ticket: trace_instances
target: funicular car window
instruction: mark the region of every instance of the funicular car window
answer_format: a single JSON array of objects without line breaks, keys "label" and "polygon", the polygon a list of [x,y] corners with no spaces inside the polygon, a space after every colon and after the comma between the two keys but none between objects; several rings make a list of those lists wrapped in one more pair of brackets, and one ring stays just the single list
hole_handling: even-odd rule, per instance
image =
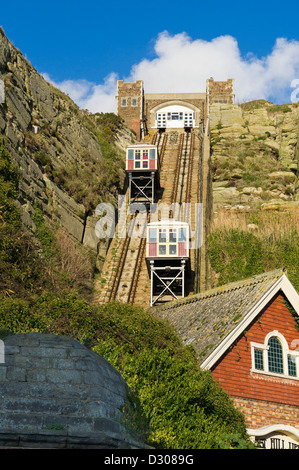
[{"label": "funicular car window", "polygon": [[181,242],[185,242],[187,239],[187,232],[185,227],[181,227],[180,229],[179,227],[178,241]]},{"label": "funicular car window", "polygon": [[157,241],[157,229],[155,228],[150,228],[149,231],[149,243],[156,243]]},{"label": "funicular car window", "polygon": [[155,149],[150,149],[150,158],[151,160],[155,160],[156,154]]}]

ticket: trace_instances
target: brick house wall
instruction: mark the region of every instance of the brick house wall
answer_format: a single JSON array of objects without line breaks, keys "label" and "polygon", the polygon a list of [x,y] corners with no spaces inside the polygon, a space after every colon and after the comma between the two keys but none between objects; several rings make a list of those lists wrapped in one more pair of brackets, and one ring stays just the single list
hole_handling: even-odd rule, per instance
[{"label": "brick house wall", "polygon": [[299,338],[299,332],[296,328],[295,320],[285,304],[282,295],[278,294],[238,339],[233,346],[218,362],[211,370],[214,377],[231,397],[237,406],[244,414],[247,426],[253,428],[278,423],[291,425],[299,429],[299,380],[289,378],[260,374],[252,371],[251,342],[264,343],[267,334],[276,330],[287,340],[289,350],[296,349],[292,346],[292,342]]}]

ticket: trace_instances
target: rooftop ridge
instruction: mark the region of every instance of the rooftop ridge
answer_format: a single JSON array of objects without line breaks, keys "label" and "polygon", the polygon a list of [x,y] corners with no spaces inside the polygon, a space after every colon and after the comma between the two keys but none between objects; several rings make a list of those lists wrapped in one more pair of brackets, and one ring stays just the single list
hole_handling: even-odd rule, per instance
[{"label": "rooftop ridge", "polygon": [[167,303],[167,305],[161,307],[157,307],[157,310],[161,311],[166,310],[177,308],[183,305],[201,300],[205,298],[209,298],[214,297],[218,295],[242,288],[246,286],[254,285],[263,282],[272,278],[277,279],[287,272],[286,268],[279,268],[272,271],[264,273],[258,274],[249,278],[246,278],[242,280],[236,281],[220,286],[214,288],[207,291],[189,296],[182,299],[177,300]]}]

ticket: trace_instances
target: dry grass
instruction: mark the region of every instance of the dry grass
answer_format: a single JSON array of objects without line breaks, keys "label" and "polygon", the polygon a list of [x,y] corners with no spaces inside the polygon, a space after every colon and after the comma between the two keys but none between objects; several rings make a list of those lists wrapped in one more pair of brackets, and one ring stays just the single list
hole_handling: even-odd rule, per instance
[{"label": "dry grass", "polygon": [[291,237],[296,231],[299,235],[299,207],[295,207],[285,211],[262,211],[251,213],[231,211],[223,209],[219,209],[212,222],[211,231],[218,230],[223,230],[227,231],[232,229],[252,232],[257,236],[261,238],[276,241]]},{"label": "dry grass", "polygon": [[59,248],[60,254],[60,259],[61,267],[64,272],[68,274],[73,283],[79,282],[84,279],[92,280],[93,270],[92,264],[86,253],[84,247],[79,246],[64,230],[60,230],[57,235],[56,241]]}]

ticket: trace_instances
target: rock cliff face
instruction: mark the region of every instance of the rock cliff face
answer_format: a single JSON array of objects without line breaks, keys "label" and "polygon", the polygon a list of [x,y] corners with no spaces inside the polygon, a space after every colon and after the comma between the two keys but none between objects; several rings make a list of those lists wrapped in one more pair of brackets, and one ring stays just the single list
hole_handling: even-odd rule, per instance
[{"label": "rock cliff face", "polygon": [[[93,250],[97,249],[99,240],[95,236],[94,228],[96,221],[91,210],[101,201],[101,191],[109,201],[115,200],[123,180],[124,174],[120,164],[111,170],[111,164],[107,165],[100,145],[95,117],[79,109],[70,98],[44,80],[16,48],[10,43],[0,28],[0,79],[5,83],[5,103],[0,104],[0,133],[4,138],[6,146],[20,170],[21,176],[20,195],[18,201],[22,210],[22,220],[33,233],[36,228],[31,218],[36,206],[50,219],[56,221],[78,240]],[[124,147],[132,138],[131,133],[124,128],[119,131],[118,146],[121,160]],[[112,172],[116,173],[112,179],[108,173]],[[84,201],[89,191],[88,204]],[[104,182],[103,175],[107,176]]]},{"label": "rock cliff face", "polygon": [[299,110],[298,104],[286,105],[277,105],[261,100],[239,106],[235,105],[212,105],[210,112],[211,148],[211,158],[213,174],[213,191],[214,207],[224,206],[230,208],[243,208],[274,209],[288,207],[299,204],[298,164],[299,152],[298,140]]}]

